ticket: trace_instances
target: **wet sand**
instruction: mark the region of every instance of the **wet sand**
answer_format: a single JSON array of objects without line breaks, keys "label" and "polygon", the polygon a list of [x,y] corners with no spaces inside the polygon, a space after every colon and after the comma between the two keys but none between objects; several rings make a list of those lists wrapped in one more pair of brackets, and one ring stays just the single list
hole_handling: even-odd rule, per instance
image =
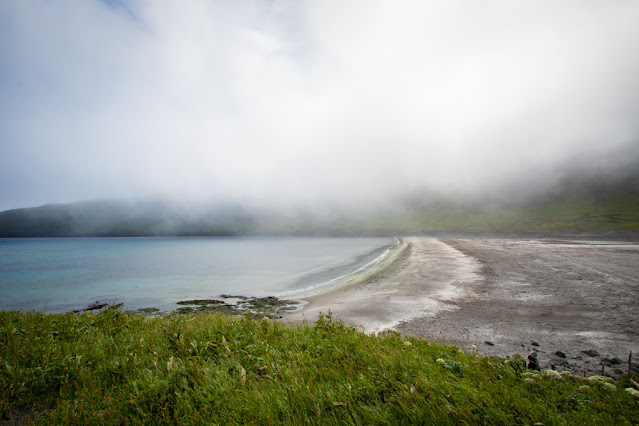
[{"label": "wet sand", "polygon": [[286,317],[285,321],[314,321],[318,313],[331,311],[334,317],[371,333],[393,327],[402,333],[453,344],[466,349],[474,344],[485,355],[504,356],[520,353],[525,356],[533,350],[537,351],[542,368],[566,369],[575,373],[600,373],[603,365],[606,375],[617,376],[628,369],[628,351],[633,351],[635,364],[639,359],[639,328],[636,321],[639,311],[639,244],[634,243],[557,240],[536,240],[493,238],[452,238],[406,237],[407,250],[385,270],[365,280],[312,296],[304,309]]},{"label": "wet sand", "polygon": [[477,263],[457,250],[435,238],[415,238],[404,239],[407,246],[394,262],[383,270],[370,277],[353,284],[341,286],[308,298],[309,303],[302,310],[287,316],[285,321],[301,321],[305,319],[309,322],[315,321],[319,312],[327,313],[330,309],[334,319],[341,320],[347,324],[359,327],[367,332],[378,332],[395,326],[402,321],[411,321],[427,313],[433,313],[449,308],[446,302],[464,293],[460,286],[462,282],[479,280],[479,276],[474,272],[478,267]]}]

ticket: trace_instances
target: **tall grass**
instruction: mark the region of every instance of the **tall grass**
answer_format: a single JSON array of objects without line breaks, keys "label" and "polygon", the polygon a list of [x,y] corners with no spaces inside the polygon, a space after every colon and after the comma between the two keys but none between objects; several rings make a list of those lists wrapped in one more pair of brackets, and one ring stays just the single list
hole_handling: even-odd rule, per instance
[{"label": "tall grass", "polygon": [[246,424],[319,424],[634,424],[639,420],[639,400],[619,384],[568,376],[533,375],[525,372],[521,360],[488,358],[460,351],[457,347],[437,344],[388,332],[380,336],[369,336],[321,314],[315,325],[290,327],[273,321],[209,314],[148,318],[109,307],[99,314],[56,314],[0,312],[0,412],[4,420],[35,423],[142,424]]}]

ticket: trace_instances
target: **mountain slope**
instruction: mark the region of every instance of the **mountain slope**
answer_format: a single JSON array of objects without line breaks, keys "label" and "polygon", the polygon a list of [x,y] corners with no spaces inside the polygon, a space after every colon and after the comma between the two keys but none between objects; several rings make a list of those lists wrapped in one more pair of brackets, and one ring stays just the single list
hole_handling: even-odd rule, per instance
[{"label": "mountain slope", "polygon": [[96,236],[151,236],[174,235],[229,235],[248,232],[252,226],[251,218],[241,209],[227,205],[221,205],[214,209],[193,211],[176,207],[168,203],[160,201],[147,201],[129,202],[113,200],[99,200],[66,204],[52,204],[39,207],[9,210],[0,213],[0,237],[73,237]]},{"label": "mountain slope", "polygon": [[466,232],[574,232],[639,231],[639,173],[632,170],[622,176],[590,175],[572,175],[544,191],[503,192],[491,198],[471,201],[423,194],[404,199],[386,210],[363,209],[358,214],[323,207],[324,214],[310,207],[287,211],[281,208],[253,210],[229,203],[215,203],[193,207],[157,200],[128,201],[104,200],[51,205],[0,212],[0,237],[138,236],[189,235],[285,234],[344,235],[445,231]]},{"label": "mountain slope", "polygon": [[462,206],[453,203],[428,207],[408,213],[391,215],[370,221],[366,226],[370,229],[429,231],[505,232],[568,232],[591,231],[639,231],[639,196],[625,191],[617,191],[608,195],[603,199],[598,200],[590,193],[585,191],[571,194],[560,194],[551,198],[526,205],[482,204]]}]

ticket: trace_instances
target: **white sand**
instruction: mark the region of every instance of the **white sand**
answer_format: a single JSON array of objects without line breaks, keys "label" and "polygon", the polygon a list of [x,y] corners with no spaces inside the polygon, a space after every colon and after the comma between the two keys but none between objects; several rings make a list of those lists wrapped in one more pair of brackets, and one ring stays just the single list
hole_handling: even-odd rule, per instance
[{"label": "white sand", "polygon": [[338,319],[347,324],[363,328],[367,332],[378,332],[395,326],[401,322],[424,316],[434,315],[442,309],[450,309],[450,304],[442,303],[461,296],[465,293],[464,286],[479,281],[480,277],[477,273],[479,265],[474,259],[435,238],[421,237],[405,238],[408,248],[388,268],[371,277],[326,291],[307,298],[308,304],[302,309],[286,316],[284,320],[288,322],[296,322],[303,321],[314,322],[320,312],[327,313],[330,309],[334,319]]}]

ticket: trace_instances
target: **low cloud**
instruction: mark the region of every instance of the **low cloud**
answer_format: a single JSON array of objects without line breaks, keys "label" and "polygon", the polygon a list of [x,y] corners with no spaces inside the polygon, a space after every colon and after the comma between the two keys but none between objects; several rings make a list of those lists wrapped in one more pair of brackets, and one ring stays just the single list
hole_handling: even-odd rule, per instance
[{"label": "low cloud", "polygon": [[259,206],[381,206],[404,196],[435,191],[458,196],[489,194],[511,185],[532,190],[554,184],[574,161],[586,169],[605,156],[607,169],[614,170],[639,146],[639,26],[635,25],[639,4],[632,0],[610,2],[590,1],[398,1],[233,1],[65,0],[54,3],[41,0],[25,0],[0,4],[0,201],[0,209],[94,198],[161,196],[188,202],[222,199]]}]

